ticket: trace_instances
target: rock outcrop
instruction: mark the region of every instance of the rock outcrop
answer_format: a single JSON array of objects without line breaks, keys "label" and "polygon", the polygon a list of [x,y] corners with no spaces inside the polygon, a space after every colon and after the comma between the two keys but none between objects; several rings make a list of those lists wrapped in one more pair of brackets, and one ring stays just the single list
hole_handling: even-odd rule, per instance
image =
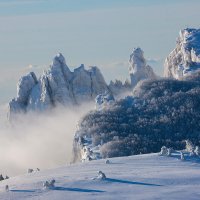
[{"label": "rock outcrop", "polygon": [[97,95],[109,91],[109,89],[100,71],[97,67],[90,67],[89,70],[86,70],[83,64],[72,72],[70,70],[66,64],[65,59],[61,53],[60,53],[55,56],[49,69],[43,73],[41,77],[37,79],[35,74],[32,72],[22,77],[19,81],[17,88],[17,97],[9,102],[9,117],[12,117],[13,114],[30,111],[43,111],[54,107],[58,105],[68,106],[79,105],[83,102],[88,101],[94,100]]},{"label": "rock outcrop", "polygon": [[134,87],[135,87],[137,83],[141,80],[148,79],[156,79],[156,77],[157,77],[153,71],[153,70],[149,65],[148,66],[144,57],[144,52],[139,48],[134,48],[132,54],[130,55],[129,64],[130,64],[129,71],[131,82],[131,86]]},{"label": "rock outcrop", "polygon": [[164,76],[170,78],[181,79],[185,76],[191,75],[191,74],[195,73],[200,70],[200,29],[196,29],[186,28],[188,29],[181,30],[179,34],[179,36],[177,40],[175,49],[169,54],[165,61]]}]

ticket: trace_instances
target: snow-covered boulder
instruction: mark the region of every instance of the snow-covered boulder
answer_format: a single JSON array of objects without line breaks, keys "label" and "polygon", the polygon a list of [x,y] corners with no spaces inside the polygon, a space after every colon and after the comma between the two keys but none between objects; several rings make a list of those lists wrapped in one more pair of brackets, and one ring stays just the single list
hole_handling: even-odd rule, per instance
[{"label": "snow-covered boulder", "polygon": [[178,79],[182,79],[182,77],[193,74],[200,70],[200,29],[194,29],[188,28],[180,31],[179,36],[177,40],[175,49],[168,56],[165,61],[164,76],[167,77]]},{"label": "snow-covered boulder", "polygon": [[33,72],[32,72],[27,75],[22,77],[19,81],[17,88],[17,98],[12,100],[9,104],[9,119],[14,114],[23,112],[24,113],[30,111],[42,111],[50,109],[58,105],[69,106],[79,105],[87,101],[93,101],[98,94],[102,94],[106,91],[110,91],[105,81],[103,76],[100,71],[97,67],[90,67],[87,71],[83,64],[72,72],[71,72],[66,63],[64,56],[59,52],[54,58],[52,63],[47,71],[44,71],[40,78],[38,80]]},{"label": "snow-covered boulder", "polygon": [[136,86],[136,85],[140,80],[149,79],[156,79],[156,77],[157,77],[153,71],[153,70],[149,65],[148,66],[144,57],[144,53],[141,48],[134,48],[133,51],[130,56],[129,63],[130,64],[129,71],[130,76],[131,80],[131,85],[132,87]]}]

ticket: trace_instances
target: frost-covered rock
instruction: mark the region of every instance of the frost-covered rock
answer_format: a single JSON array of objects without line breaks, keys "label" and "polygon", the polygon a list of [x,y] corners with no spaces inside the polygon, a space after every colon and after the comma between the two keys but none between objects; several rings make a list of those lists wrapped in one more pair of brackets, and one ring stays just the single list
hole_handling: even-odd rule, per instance
[{"label": "frost-covered rock", "polygon": [[98,171],[98,174],[97,179],[101,179],[102,180],[106,179],[106,177],[105,173],[101,172],[103,171]]},{"label": "frost-covered rock", "polygon": [[92,159],[92,154],[93,154],[92,150],[88,147],[85,146],[82,150],[81,154],[82,156],[81,155],[82,161],[82,162],[87,161],[91,161]]},{"label": "frost-covered rock", "polygon": [[25,112],[27,104],[28,104],[29,98],[30,95],[33,88],[37,85],[38,81],[34,72],[31,72],[26,75],[21,77],[17,85],[17,98],[13,99],[9,102],[9,118],[12,118],[12,114],[14,113],[18,113]]},{"label": "frost-covered rock", "polygon": [[149,65],[148,66],[144,57],[144,53],[141,48],[134,48],[132,54],[130,55],[129,64],[130,64],[129,71],[130,76],[131,80],[131,86],[134,87],[140,80],[149,79],[156,79],[156,77],[157,77],[153,71],[153,70]]},{"label": "frost-covered rock", "polygon": [[188,28],[180,31],[179,36],[177,40],[175,49],[168,56],[165,61],[164,76],[167,77],[178,79],[180,79],[185,76],[195,73],[200,70],[200,29],[194,29]]},{"label": "frost-covered rock", "polygon": [[40,78],[38,80],[33,72],[30,73],[20,79],[17,88],[17,98],[12,100],[9,104],[9,119],[14,114],[23,112],[24,113],[30,111],[42,111],[50,109],[58,105],[68,106],[72,106],[81,104],[84,102],[93,101],[98,94],[102,94],[106,91],[110,91],[105,81],[103,76],[100,71],[97,67],[90,67],[87,71],[83,64],[78,68],[76,68],[72,73],[66,64],[65,57],[60,53],[55,56],[52,63],[47,71],[44,71]]},{"label": "frost-covered rock", "polygon": [[43,188],[46,189],[53,189],[55,186],[55,180],[53,179],[50,181],[45,181],[43,184]]}]

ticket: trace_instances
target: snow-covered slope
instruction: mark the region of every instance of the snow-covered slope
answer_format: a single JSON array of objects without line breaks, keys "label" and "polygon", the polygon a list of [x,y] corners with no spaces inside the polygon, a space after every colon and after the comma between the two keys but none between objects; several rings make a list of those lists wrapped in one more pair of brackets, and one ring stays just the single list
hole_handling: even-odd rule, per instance
[{"label": "snow-covered slope", "polygon": [[134,48],[132,54],[130,55],[129,64],[130,64],[129,71],[130,76],[131,80],[131,85],[132,87],[136,86],[136,85],[140,80],[149,79],[156,79],[156,77],[155,73],[154,73],[152,68],[149,65],[148,66],[144,57],[144,53],[141,48]]},{"label": "snow-covered slope", "polygon": [[88,70],[85,69],[83,64],[72,73],[66,64],[65,59],[61,53],[59,53],[54,57],[52,64],[48,70],[43,73],[41,77],[37,81],[36,75],[32,72],[22,77],[19,81],[17,88],[17,98],[13,99],[9,104],[9,108],[10,118],[14,113],[25,112],[31,110],[35,110],[39,111],[46,110],[60,104],[66,106],[76,105],[87,101],[92,101],[97,95],[109,90],[109,89],[100,71],[97,67],[92,67]]},{"label": "snow-covered slope", "polygon": [[[38,199],[45,200],[49,200],[92,199],[131,199],[138,200],[144,199],[153,200],[157,199],[168,200],[178,200],[182,199],[199,200],[200,192],[199,193],[200,177],[199,173],[200,163],[200,159],[186,157],[185,161],[180,161],[180,152],[175,152],[172,157],[160,156],[156,154],[141,155],[128,157],[109,159],[110,163],[106,164],[104,160],[100,160],[66,166],[55,169],[44,170],[11,178],[7,180],[0,182],[0,200],[22,200],[27,199],[34,200]],[[43,189],[43,182],[55,179],[55,187],[51,189]],[[107,178],[103,180],[96,179],[97,173],[100,169],[105,174]],[[10,191],[6,192],[4,188],[8,185]]]},{"label": "snow-covered slope", "polygon": [[200,70],[200,29],[196,29],[186,28],[188,29],[181,30],[179,34],[179,36],[177,40],[175,49],[168,56],[165,61],[164,76],[167,77],[178,79],[180,79],[184,76],[191,75],[189,74],[195,73]]}]

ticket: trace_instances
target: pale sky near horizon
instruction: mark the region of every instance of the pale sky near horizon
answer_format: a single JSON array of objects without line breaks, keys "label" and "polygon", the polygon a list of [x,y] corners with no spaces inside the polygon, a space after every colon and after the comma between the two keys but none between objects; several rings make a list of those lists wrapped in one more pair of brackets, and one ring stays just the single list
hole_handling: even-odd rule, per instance
[{"label": "pale sky near horizon", "polygon": [[[5,102],[15,96],[16,90],[16,82],[22,74],[26,72],[29,65],[38,66],[48,66],[56,52],[62,52],[69,66],[78,66],[82,63],[89,65],[95,65],[99,66],[107,81],[115,78],[125,79],[128,75],[128,59],[133,47],[139,46],[144,50],[146,58],[152,61],[151,63],[157,73],[161,75],[163,70],[162,62],[165,58],[175,46],[175,41],[178,36],[179,30],[188,27],[199,28],[200,11],[199,13],[200,4],[199,0],[128,0],[28,0],[0,0],[0,87],[0,103]],[[34,67],[31,70],[41,71],[39,67]]]}]

